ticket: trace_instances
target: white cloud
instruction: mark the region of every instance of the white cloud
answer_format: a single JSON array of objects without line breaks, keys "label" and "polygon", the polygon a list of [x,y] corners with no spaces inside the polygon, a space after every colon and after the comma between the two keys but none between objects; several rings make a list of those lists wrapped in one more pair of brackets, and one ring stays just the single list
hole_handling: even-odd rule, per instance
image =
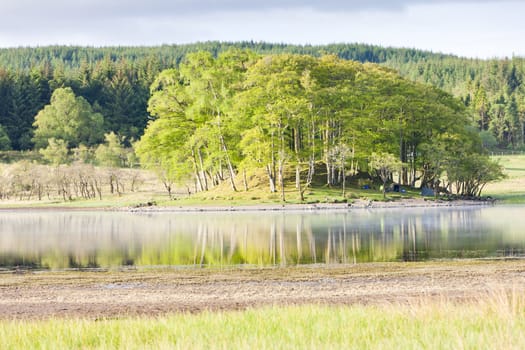
[{"label": "white cloud", "polygon": [[525,54],[517,51],[525,30],[520,16],[525,10],[525,4],[521,1],[496,1],[404,0],[390,1],[382,0],[360,1],[326,0],[322,1],[306,0],[275,0],[257,1],[225,0],[221,1],[207,0],[196,1],[186,0],[128,0],[44,0],[37,2],[30,0],[3,0],[0,6],[2,17],[0,24],[0,46],[46,45],[50,44],[109,45],[154,45],[166,43],[182,43],[211,40],[231,41],[246,40],[318,44],[340,42],[359,42],[389,46],[412,47],[471,56],[509,56],[513,54]]}]

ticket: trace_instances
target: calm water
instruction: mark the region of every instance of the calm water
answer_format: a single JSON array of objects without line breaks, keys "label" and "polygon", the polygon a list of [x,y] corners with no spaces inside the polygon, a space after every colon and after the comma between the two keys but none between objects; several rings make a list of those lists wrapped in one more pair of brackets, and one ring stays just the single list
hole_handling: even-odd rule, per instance
[{"label": "calm water", "polygon": [[409,261],[448,258],[475,258],[512,256],[525,257],[525,206],[498,206],[482,208],[433,208],[312,212],[239,212],[217,213],[150,213],[146,214],[107,212],[0,211],[0,268],[28,267],[33,268],[102,268],[124,266],[148,266],[169,265],[180,266],[273,265],[359,263],[377,261]]}]

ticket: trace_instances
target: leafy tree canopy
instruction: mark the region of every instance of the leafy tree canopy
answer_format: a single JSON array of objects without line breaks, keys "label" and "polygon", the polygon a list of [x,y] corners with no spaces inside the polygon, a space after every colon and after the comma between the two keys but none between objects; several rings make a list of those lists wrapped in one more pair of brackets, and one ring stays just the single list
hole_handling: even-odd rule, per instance
[{"label": "leafy tree canopy", "polygon": [[39,150],[39,152],[47,162],[53,165],[57,166],[61,164],[65,164],[69,162],[68,151],[68,147],[67,142],[61,139],[49,138],[47,147]]},{"label": "leafy tree canopy", "polygon": [[[481,140],[469,126],[471,122],[468,110],[460,101],[439,89],[403,79],[392,70],[371,64],[364,65],[328,55],[318,58],[301,55],[277,55],[258,57],[249,52],[233,51],[221,54],[216,58],[205,52],[188,55],[178,69],[164,70],[152,84],[149,110],[153,117],[136,149],[143,165],[157,170],[173,181],[195,184],[195,191],[203,191],[224,181],[230,181],[233,190],[237,190],[239,172],[248,173],[266,174],[271,192],[279,192],[283,201],[285,183],[291,172],[295,172],[295,185],[301,197],[320,167],[324,167],[327,186],[339,185],[347,175],[346,168],[354,173],[369,166],[378,173],[385,183],[396,168],[401,184],[413,185],[418,181],[424,184],[434,181],[457,156],[481,155]],[[376,166],[385,161],[386,167]],[[402,168],[397,166],[402,163],[407,165]]]},{"label": "leafy tree canopy", "polygon": [[[187,62],[188,57],[204,51],[214,59],[233,48],[232,57],[248,49],[261,55],[298,54],[319,58],[325,55],[334,55],[343,60],[375,63],[394,69],[408,80],[431,85],[454,95],[468,108],[479,131],[487,131],[495,137],[496,144],[485,145],[491,147],[520,149],[525,147],[525,59],[518,57],[488,60],[471,59],[413,49],[391,48],[360,44],[294,45],[259,42],[205,42],[185,45],[166,45],[154,47],[109,47],[101,48],[62,46],[0,49],[0,120],[11,142],[12,149],[32,149],[33,125],[35,115],[48,103],[53,91],[58,88],[71,87],[77,96],[82,96],[91,104],[94,110],[104,116],[103,133],[113,132],[124,137],[127,146],[142,135],[148,120],[147,104],[150,86],[160,72],[166,69],[178,69]],[[229,69],[229,77],[236,79],[248,61],[241,59]],[[231,59],[223,59],[226,65]]]},{"label": "leafy tree canopy", "polygon": [[36,115],[34,125],[36,127],[33,140],[37,148],[45,147],[48,139],[53,138],[63,140],[71,147],[75,147],[82,143],[89,145],[94,145],[100,142],[103,136],[103,124],[104,120],[102,114],[94,112],[90,104],[82,97],[77,97],[74,93],[71,88],[59,88],[54,91],[51,99],[51,103],[47,105]]}]

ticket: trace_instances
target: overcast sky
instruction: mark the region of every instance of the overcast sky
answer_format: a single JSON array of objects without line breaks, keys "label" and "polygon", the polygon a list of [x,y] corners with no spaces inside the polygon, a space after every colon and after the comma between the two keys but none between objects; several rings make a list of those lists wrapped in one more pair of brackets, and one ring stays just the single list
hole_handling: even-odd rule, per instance
[{"label": "overcast sky", "polygon": [[0,47],[39,46],[54,44],[100,46],[177,44],[211,40],[230,41],[248,40],[298,44],[365,43],[386,46],[417,48],[472,57],[498,57],[525,56],[525,0],[456,0],[267,0],[0,0]]}]

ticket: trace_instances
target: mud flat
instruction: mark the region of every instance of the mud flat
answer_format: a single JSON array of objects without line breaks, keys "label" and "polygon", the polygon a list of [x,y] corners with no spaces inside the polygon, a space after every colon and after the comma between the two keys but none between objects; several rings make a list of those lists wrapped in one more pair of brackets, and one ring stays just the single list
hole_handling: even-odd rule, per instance
[{"label": "mud flat", "polygon": [[463,261],[440,261],[420,263],[379,263],[356,265],[318,265],[298,267],[209,269],[189,268],[172,268],[114,271],[10,272],[0,273],[0,317],[4,319],[45,319],[51,317],[77,317],[95,319],[102,317],[153,316],[184,312],[198,312],[206,310],[239,310],[270,305],[289,305],[322,304],[333,305],[410,303],[434,298],[461,302],[488,297],[494,294],[508,293],[525,294],[525,260],[467,260]]}]

